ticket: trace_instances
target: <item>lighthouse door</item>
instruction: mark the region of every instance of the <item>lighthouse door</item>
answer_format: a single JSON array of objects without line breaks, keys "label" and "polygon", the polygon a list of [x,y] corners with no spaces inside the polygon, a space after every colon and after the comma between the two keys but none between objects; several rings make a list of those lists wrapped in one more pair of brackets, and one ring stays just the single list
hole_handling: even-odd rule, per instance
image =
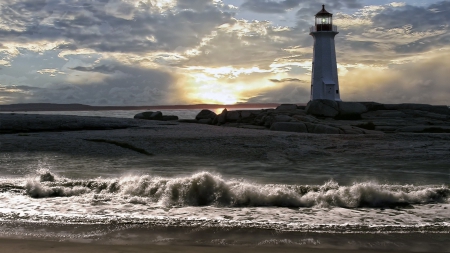
[{"label": "lighthouse door", "polygon": [[323,80],[324,88],[324,99],[334,100],[335,98],[335,83],[331,80]]}]

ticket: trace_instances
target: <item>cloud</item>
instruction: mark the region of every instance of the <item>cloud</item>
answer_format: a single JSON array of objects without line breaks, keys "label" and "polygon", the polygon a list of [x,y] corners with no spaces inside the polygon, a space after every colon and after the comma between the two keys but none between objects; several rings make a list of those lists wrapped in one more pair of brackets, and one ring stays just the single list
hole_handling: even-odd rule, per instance
[{"label": "cloud", "polygon": [[303,81],[297,78],[284,78],[282,79],[268,79],[272,82],[277,83],[292,82],[299,82]]},{"label": "cloud", "polygon": [[257,95],[247,100],[250,103],[270,103],[275,101],[279,103],[304,103],[309,101],[310,92],[309,85],[289,84],[278,87],[274,87],[261,92]]},{"label": "cloud", "polygon": [[[317,13],[320,9],[320,4],[313,0],[285,0],[281,1],[265,0],[246,0],[240,7],[254,12],[261,13],[285,13],[289,10],[294,8],[301,7],[299,14],[305,14],[309,15]],[[322,3],[328,6],[332,9],[336,11],[345,8],[358,8],[362,7],[361,0],[329,0]],[[303,10],[309,10],[306,12]]]},{"label": "cloud", "polygon": [[450,96],[450,86],[447,84],[450,79],[450,73],[447,68],[450,64],[450,49],[434,52],[427,58],[386,69],[360,68],[350,71],[345,75],[340,77],[340,87],[343,100],[360,101],[374,101],[388,103],[427,103],[448,105],[448,99]]}]

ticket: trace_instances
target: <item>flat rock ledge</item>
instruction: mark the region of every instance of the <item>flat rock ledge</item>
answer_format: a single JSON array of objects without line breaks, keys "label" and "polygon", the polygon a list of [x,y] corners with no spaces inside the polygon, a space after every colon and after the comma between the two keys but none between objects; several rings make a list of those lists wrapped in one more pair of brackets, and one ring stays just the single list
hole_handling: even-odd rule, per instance
[{"label": "flat rock ledge", "polygon": [[219,115],[207,109],[202,110],[193,120],[180,120],[180,122],[206,124],[231,127],[305,133],[326,134],[373,134],[396,133],[450,133],[450,110],[448,106],[441,106],[422,104],[383,104],[372,102],[340,102],[328,100],[315,100],[310,102],[305,106],[300,106],[293,104],[283,104],[274,109],[250,110],[243,110],[229,111],[225,108]]},{"label": "flat rock ledge", "polygon": [[141,125],[133,119],[127,119],[107,117],[71,116],[73,115],[51,115],[29,114],[21,114],[15,113],[3,114],[0,114],[0,134],[16,133],[39,132],[66,131],[95,130],[104,130],[123,129],[133,127],[137,127]]}]

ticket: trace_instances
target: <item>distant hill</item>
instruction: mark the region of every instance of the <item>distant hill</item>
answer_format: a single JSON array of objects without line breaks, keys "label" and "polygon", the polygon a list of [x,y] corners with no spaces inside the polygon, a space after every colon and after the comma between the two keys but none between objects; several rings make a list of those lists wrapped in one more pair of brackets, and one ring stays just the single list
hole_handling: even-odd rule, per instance
[{"label": "distant hill", "polygon": [[145,106],[94,106],[79,104],[64,104],[42,103],[25,103],[21,104],[0,105],[0,112],[29,111],[84,111],[107,110],[166,110],[189,109],[206,109],[229,108],[227,109],[240,108],[244,109],[247,108],[274,108],[281,104],[275,103],[247,104],[220,105],[218,104],[206,104],[184,105],[167,105]]}]

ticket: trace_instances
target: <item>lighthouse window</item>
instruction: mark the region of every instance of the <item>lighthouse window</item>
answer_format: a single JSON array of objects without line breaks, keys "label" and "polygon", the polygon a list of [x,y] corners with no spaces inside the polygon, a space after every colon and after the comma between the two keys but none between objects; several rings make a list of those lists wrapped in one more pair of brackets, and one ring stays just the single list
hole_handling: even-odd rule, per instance
[{"label": "lighthouse window", "polygon": [[339,94],[339,90],[336,90],[336,94]]}]

